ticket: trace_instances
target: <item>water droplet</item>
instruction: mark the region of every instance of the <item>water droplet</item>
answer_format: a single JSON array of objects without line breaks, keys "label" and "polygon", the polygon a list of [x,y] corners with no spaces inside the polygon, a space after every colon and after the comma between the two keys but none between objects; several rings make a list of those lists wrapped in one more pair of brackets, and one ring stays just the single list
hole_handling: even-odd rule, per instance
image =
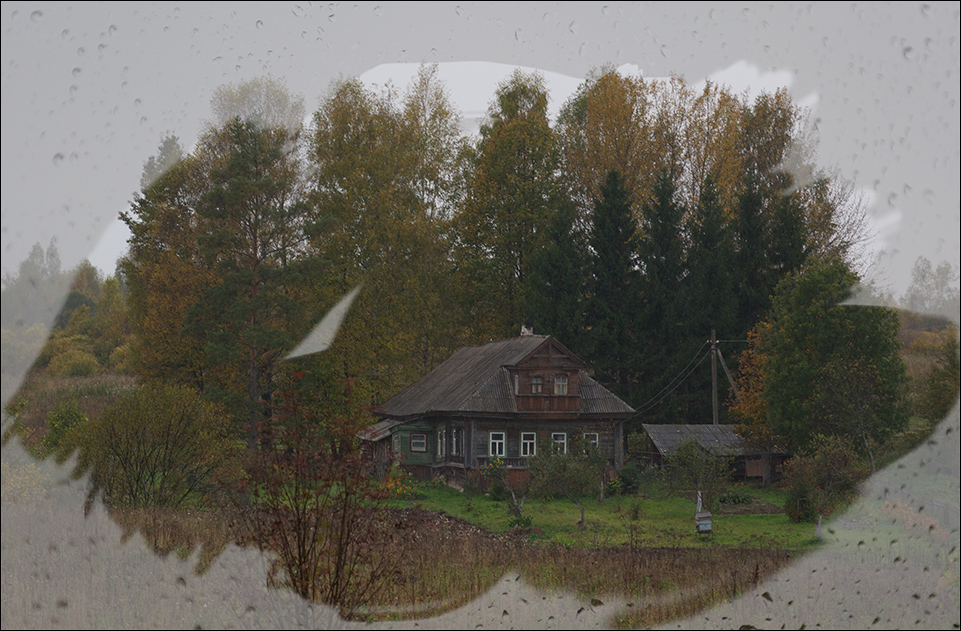
[{"label": "water droplet", "polygon": [[64,29],[61,33],[62,40],[67,38],[69,34],[69,30],[68,29]]},{"label": "water droplet", "polygon": [[373,12],[376,16],[381,16],[383,13],[383,7],[380,5],[378,5],[374,7]]},{"label": "water droplet", "polygon": [[903,55],[906,59],[910,60],[913,56],[913,48],[910,46],[906,46],[903,50]]},{"label": "water droplet", "polygon": [[255,26],[259,29],[263,27],[263,25],[264,25],[262,20],[257,20]]},{"label": "water droplet", "polygon": [[577,33],[579,29],[579,25],[576,21],[572,21],[569,25],[569,29],[570,33],[575,34]]},{"label": "water droplet", "polygon": [[69,90],[70,94],[73,94],[77,92],[79,88],[78,87],[78,86],[74,84],[69,87]]},{"label": "water droplet", "polygon": [[117,27],[115,25],[111,24],[108,28],[108,34],[112,34],[117,31]]},{"label": "water droplet", "polygon": [[82,72],[80,67],[75,67],[72,71],[72,75],[75,77],[79,76]]},{"label": "water droplet", "polygon": [[64,155],[63,154],[58,152],[53,156],[53,160],[52,160],[54,165],[57,166],[62,163],[64,159]]},{"label": "water droplet", "polygon": [[32,12],[30,16],[31,20],[36,21],[38,21],[43,18],[43,14],[44,15],[42,11],[37,10]]},{"label": "water droplet", "polygon": [[140,98],[135,98],[134,103],[135,106],[140,106],[142,101],[141,100]]},{"label": "water droplet", "polygon": [[140,124],[142,125],[147,123],[147,118],[146,116],[142,116],[140,119]]}]

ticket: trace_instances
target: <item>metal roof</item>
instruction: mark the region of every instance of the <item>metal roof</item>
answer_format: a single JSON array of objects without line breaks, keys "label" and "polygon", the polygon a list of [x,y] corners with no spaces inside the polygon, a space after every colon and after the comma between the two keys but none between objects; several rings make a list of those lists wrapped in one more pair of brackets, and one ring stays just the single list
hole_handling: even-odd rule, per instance
[{"label": "metal roof", "polygon": [[358,432],[358,436],[363,440],[376,442],[390,435],[390,430],[396,426],[404,423],[405,421],[393,418],[387,418],[363,429]]},{"label": "metal roof", "polygon": [[[394,417],[410,417],[433,413],[517,413],[516,401],[510,381],[508,368],[516,365],[550,341],[551,336],[529,335],[461,349],[430,373],[381,405],[380,413]],[[620,415],[633,413],[633,409],[580,370],[581,390],[581,414],[611,414]]]},{"label": "metal roof", "polygon": [[745,448],[742,438],[736,434],[733,425],[714,425],[670,424],[664,425],[642,424],[644,431],[651,439],[658,451],[665,456],[670,455],[684,439],[692,438],[696,440],[700,446],[715,456],[734,456],[749,455],[751,450]]}]

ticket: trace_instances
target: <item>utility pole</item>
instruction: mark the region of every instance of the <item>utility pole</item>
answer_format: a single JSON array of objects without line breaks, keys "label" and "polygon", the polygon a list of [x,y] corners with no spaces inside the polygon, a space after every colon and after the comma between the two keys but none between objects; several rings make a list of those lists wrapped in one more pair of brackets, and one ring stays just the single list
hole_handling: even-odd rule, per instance
[{"label": "utility pole", "polygon": [[712,329],[710,343],[711,343],[712,387],[713,426],[719,425],[719,414],[717,372],[717,364],[719,360],[727,378],[736,397],[740,400],[740,396],[736,385],[732,377],[718,345],[718,341],[716,338],[716,331]]},{"label": "utility pole", "polygon": [[711,335],[711,359],[712,381],[712,398],[713,426],[719,425],[718,393],[717,374],[717,356],[718,350],[717,346],[716,331],[712,328]]}]

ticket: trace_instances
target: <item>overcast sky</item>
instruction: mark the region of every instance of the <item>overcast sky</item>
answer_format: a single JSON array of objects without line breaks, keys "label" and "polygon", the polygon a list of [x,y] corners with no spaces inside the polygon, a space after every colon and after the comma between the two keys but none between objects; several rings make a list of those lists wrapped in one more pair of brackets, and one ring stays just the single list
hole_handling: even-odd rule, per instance
[{"label": "overcast sky", "polygon": [[[819,162],[872,193],[876,224],[887,227],[879,276],[900,293],[918,256],[959,265],[961,198],[959,191],[959,3],[619,3],[446,3],[45,3],[3,2],[2,11],[2,271],[13,272],[34,243],[56,240],[66,267],[91,254],[102,233],[137,191],[142,165],[169,132],[191,146],[209,112],[210,97],[219,85],[271,74],[305,97],[308,110],[314,110],[333,79],[360,75],[384,64],[434,62],[488,62],[534,68],[578,80],[600,65],[634,65],[650,77],[677,75],[695,83],[720,71],[789,83],[795,99],[816,99],[816,124],[821,143]],[[929,446],[899,474],[906,481],[943,469],[957,479],[957,420],[952,435],[939,430],[939,446]],[[837,614],[836,622],[847,622],[842,604],[824,587],[824,615]],[[812,563],[829,565],[830,556],[811,556]],[[794,577],[800,580],[813,570],[800,568]],[[758,598],[751,612],[769,606]],[[474,80],[467,65],[461,79]]]},{"label": "overcast sky", "polygon": [[2,17],[2,266],[12,272],[36,241],[45,246],[55,236],[66,266],[92,253],[101,235],[136,192],[143,162],[154,153],[163,134],[174,133],[189,147],[209,114],[210,96],[219,85],[268,74],[281,79],[314,110],[334,78],[361,75],[385,64],[432,62],[490,62],[527,66],[580,81],[593,67],[633,64],[649,77],[680,75],[695,84],[711,74],[732,80],[750,75],[789,84],[798,101],[817,94],[816,121],[821,142],[820,165],[835,167],[858,187],[872,191],[876,224],[898,230],[885,235],[881,275],[899,292],[917,255],[959,264],[959,48],[957,3],[850,4],[626,3],[271,3],[84,3],[78,4],[4,2]]}]

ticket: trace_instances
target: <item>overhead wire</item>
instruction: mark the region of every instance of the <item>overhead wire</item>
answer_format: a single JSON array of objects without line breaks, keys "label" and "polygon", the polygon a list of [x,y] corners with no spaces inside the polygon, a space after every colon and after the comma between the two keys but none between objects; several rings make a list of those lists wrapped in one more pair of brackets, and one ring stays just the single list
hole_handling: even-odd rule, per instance
[{"label": "overhead wire", "polygon": [[693,372],[700,365],[710,352],[710,347],[707,353],[701,354],[705,347],[710,345],[710,339],[699,348],[695,355],[683,369],[660,391],[636,410],[635,417],[654,407],[670,394],[674,392]]}]

